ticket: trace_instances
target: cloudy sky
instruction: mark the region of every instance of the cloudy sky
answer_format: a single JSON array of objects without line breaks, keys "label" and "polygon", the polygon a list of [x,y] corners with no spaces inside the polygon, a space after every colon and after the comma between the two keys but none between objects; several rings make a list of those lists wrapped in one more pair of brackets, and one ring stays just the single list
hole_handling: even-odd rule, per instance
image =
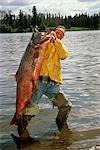
[{"label": "cloudy sky", "polygon": [[15,12],[19,12],[20,9],[24,11],[29,11],[29,10],[31,11],[33,6],[36,6],[37,10],[37,12],[45,13],[48,12],[53,13],[57,13],[61,12],[59,13],[63,15],[65,14],[68,15],[72,15],[72,16],[76,14],[76,13],[80,14],[78,13],[84,13],[86,12],[90,14],[90,15],[95,13],[99,13],[100,11],[100,0],[0,0],[0,10],[10,10],[8,9],[12,10],[15,14]]}]

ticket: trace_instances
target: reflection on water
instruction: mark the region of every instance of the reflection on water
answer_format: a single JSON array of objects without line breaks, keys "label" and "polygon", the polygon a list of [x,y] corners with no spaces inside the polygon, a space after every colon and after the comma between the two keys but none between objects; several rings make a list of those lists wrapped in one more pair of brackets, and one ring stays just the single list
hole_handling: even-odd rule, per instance
[{"label": "reflection on water", "polygon": [[[73,150],[83,149],[81,148],[88,149],[93,146],[100,143],[100,91],[99,93],[100,85],[100,31],[84,31],[86,32],[80,31],[82,32],[67,32],[64,37],[63,41],[70,52],[70,57],[62,62],[64,83],[61,87],[64,92],[69,98],[73,105],[68,121],[69,126],[68,130],[65,130],[59,135],[57,127],[54,120],[57,114],[57,110],[52,108],[51,104],[47,98],[43,97],[41,101],[40,107],[42,108],[40,115],[35,117],[32,121],[29,126],[30,132],[32,136],[39,137],[40,145],[35,144],[36,148],[40,150],[45,149],[67,149],[68,145]],[[31,37],[31,33],[26,33],[22,34],[0,34],[0,94],[0,124],[1,148],[7,150],[12,150],[17,148],[13,141],[10,135],[12,132],[17,135],[15,127],[9,125],[10,120],[15,110],[15,92],[16,84],[13,79],[13,75],[14,75],[18,67],[20,60],[25,49]]]}]

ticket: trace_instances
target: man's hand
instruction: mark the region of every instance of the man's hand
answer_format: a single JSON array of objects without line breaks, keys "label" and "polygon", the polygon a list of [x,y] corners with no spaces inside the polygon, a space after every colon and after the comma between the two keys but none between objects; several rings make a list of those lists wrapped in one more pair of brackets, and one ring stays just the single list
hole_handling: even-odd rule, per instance
[{"label": "man's hand", "polygon": [[34,90],[37,90],[38,88],[38,80],[35,80],[33,86]]},{"label": "man's hand", "polygon": [[49,38],[50,42],[54,43],[57,37],[55,32],[53,31],[51,31],[50,36],[50,40]]}]

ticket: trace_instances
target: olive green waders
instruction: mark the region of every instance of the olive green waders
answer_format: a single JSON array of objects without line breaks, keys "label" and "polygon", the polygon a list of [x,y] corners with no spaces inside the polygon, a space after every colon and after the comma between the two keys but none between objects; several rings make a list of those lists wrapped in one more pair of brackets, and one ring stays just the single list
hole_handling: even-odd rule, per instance
[{"label": "olive green waders", "polygon": [[58,93],[55,97],[52,102],[53,102],[53,105],[58,107],[58,113],[56,119],[56,123],[58,127],[59,131],[63,128],[63,125],[65,125],[70,111],[71,109],[71,105],[72,105],[70,101],[66,98],[65,97],[63,93]]}]

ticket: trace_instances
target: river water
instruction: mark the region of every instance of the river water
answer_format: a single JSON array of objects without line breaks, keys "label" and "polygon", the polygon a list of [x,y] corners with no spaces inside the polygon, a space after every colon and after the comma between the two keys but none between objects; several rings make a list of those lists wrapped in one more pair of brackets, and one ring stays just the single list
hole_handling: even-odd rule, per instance
[{"label": "river water", "polygon": [[[44,96],[41,100],[39,105],[41,110],[39,115],[37,116],[30,122],[29,129],[31,136],[38,138],[40,142],[39,145],[34,145],[29,149],[36,150],[43,150],[41,149],[49,150],[53,149],[54,150],[67,150],[67,148],[70,150],[89,150],[89,148],[95,145],[100,145],[100,31],[76,31],[74,32],[66,32],[65,36],[63,40],[65,47],[69,49],[70,55],[67,59],[62,61],[63,83],[61,86],[61,89],[70,100],[73,105],[68,120],[69,131],[64,134],[59,138],[59,133],[57,127],[55,123],[55,118],[57,114],[57,108],[52,109],[52,105],[48,99]],[[31,33],[15,33],[13,34],[0,34],[0,139],[1,147],[0,145],[1,150],[16,150],[16,145],[13,140],[10,134],[13,133],[17,135],[16,126],[10,126],[9,123],[13,115],[15,110],[16,84],[13,77],[17,69],[24,51],[31,37]]]}]

